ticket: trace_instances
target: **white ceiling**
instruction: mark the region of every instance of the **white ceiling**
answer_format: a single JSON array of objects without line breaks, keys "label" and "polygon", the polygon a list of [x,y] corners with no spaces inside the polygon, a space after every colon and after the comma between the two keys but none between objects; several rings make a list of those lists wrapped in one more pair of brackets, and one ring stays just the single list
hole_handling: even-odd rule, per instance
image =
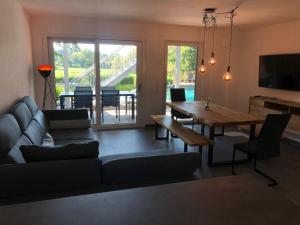
[{"label": "white ceiling", "polygon": [[[235,20],[235,24],[242,25],[254,25],[271,24],[300,19],[300,0],[19,0],[27,11],[33,14],[56,14],[74,16],[108,18],[131,20],[170,24],[201,26],[201,17],[204,8],[210,7],[214,7],[221,11],[226,11],[231,9],[237,5],[240,5]],[[225,19],[222,15],[218,19],[220,24],[224,23]]]}]

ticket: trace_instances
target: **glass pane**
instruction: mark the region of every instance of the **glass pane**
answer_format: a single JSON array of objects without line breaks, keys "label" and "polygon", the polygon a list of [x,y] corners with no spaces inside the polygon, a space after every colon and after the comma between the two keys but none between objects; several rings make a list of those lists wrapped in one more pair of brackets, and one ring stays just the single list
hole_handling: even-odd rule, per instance
[{"label": "glass pane", "polygon": [[136,68],[137,58],[137,47],[133,45],[100,44],[99,51],[100,49],[100,74],[101,96],[101,102],[102,124],[129,124],[136,123],[136,96],[137,72]]},{"label": "glass pane", "polygon": [[55,42],[53,43],[56,89],[56,95],[59,99],[57,104],[59,109],[70,108],[88,108],[90,116],[92,122],[95,123],[95,112],[94,110],[95,102],[93,97],[95,88],[95,65],[94,61],[95,55],[95,44],[77,43]]},{"label": "glass pane", "polygon": [[195,98],[195,80],[197,60],[197,47],[183,46],[177,46],[171,45],[173,46],[168,46],[168,50],[167,73],[167,78],[166,97],[166,101],[171,101],[170,94],[170,88],[184,88],[185,90],[186,101],[193,101]]}]

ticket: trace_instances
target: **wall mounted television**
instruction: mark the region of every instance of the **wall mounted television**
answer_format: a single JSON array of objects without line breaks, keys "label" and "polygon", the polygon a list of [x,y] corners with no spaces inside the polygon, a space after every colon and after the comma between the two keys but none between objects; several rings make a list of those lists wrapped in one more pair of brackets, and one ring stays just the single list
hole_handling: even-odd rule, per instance
[{"label": "wall mounted television", "polygon": [[281,54],[279,55],[263,55],[259,57],[259,87],[287,90],[300,91],[300,54]]}]

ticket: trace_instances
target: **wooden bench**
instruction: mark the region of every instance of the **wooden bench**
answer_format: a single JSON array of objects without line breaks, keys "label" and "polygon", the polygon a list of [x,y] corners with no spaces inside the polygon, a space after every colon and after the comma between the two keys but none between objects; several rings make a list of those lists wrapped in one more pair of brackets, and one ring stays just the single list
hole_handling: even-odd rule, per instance
[{"label": "wooden bench", "polygon": [[[212,141],[206,137],[199,133],[189,128],[182,125],[182,124],[168,116],[164,115],[152,115],[151,117],[155,122],[156,123],[155,130],[155,137],[158,141],[163,139],[168,140],[169,138],[169,132],[170,132],[175,135],[179,138],[184,142],[184,152],[187,152],[188,145],[191,146],[199,146],[199,151],[201,151],[202,147],[202,146],[211,145],[213,144],[213,141]],[[166,137],[159,137],[158,134],[158,125],[165,128],[167,131]]]}]

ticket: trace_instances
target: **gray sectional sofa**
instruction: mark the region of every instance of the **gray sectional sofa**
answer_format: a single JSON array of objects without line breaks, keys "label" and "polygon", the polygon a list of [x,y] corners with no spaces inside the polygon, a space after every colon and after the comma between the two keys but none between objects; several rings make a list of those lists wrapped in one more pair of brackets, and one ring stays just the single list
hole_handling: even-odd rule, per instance
[{"label": "gray sectional sofa", "polygon": [[43,145],[47,141],[48,133],[52,135],[55,145],[63,145],[72,143],[96,140],[94,133],[91,129],[89,123],[88,111],[86,109],[66,110],[55,110],[41,111],[31,97],[26,96],[14,105],[7,114],[1,115],[0,120],[0,202],[7,202],[4,200],[22,197],[28,200],[33,200],[29,196],[47,196],[46,198],[61,196],[71,195],[78,193],[85,193],[107,191],[116,189],[132,187],[138,184],[151,184],[160,183],[171,179],[171,181],[192,178],[195,171],[199,166],[201,161],[201,153],[177,153],[169,151],[156,151],[106,156],[101,157],[101,149],[99,149],[100,156],[96,158],[86,158],[62,160],[34,162],[27,163],[20,150],[20,146],[25,145]]}]

